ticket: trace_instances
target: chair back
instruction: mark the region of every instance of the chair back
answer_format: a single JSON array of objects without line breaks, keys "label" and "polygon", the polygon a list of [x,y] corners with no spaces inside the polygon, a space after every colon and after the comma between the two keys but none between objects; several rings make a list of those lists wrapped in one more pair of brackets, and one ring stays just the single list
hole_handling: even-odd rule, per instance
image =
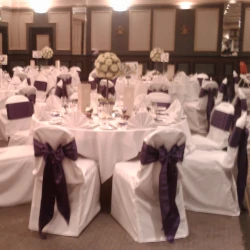
[{"label": "chair back", "polygon": [[[61,146],[63,147],[74,141],[74,135],[66,129],[61,127],[55,126],[44,126],[36,129],[35,128],[34,135],[34,139],[43,144],[49,144],[51,148],[55,151]],[[72,160],[66,157],[63,158],[62,164],[64,171],[67,184],[73,184],[82,183],[83,179],[83,176],[81,171],[77,166],[74,160]],[[45,163],[44,157],[40,156],[42,157],[37,157],[35,158],[36,164],[35,163],[36,168],[35,173],[36,177],[41,180],[43,179],[43,175]]]},{"label": "chair back", "polygon": [[34,105],[36,100],[36,95],[37,89],[35,87],[31,86],[26,86],[28,87],[24,87],[19,90],[19,94],[22,95],[26,96],[29,99],[30,103],[31,101]]},{"label": "chair back", "polygon": [[157,93],[153,92],[153,93],[148,94],[148,98],[152,101],[151,102],[158,104],[156,105],[160,107],[164,107],[168,108],[170,106],[171,102],[171,96],[169,94],[163,93]]},{"label": "chair back", "polygon": [[44,102],[46,99],[46,97],[48,89],[48,80],[46,76],[41,73],[37,76],[37,77],[34,82],[34,86],[37,90],[37,100],[41,102]]},{"label": "chair back", "polygon": [[230,130],[232,126],[234,114],[234,107],[231,103],[223,102],[218,105],[215,108],[212,113],[211,118],[209,132],[207,136],[207,138],[208,138],[218,144],[220,149],[226,148],[228,145],[228,141],[230,133]]}]

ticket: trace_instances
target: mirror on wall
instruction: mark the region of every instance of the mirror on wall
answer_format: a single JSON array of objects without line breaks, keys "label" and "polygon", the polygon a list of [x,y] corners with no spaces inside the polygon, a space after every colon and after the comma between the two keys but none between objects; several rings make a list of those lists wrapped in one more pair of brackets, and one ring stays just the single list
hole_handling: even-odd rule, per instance
[{"label": "mirror on wall", "polygon": [[238,56],[239,50],[239,40],[241,24],[241,3],[238,2],[233,4],[227,3],[224,4],[224,13],[223,26],[223,30],[222,35],[223,33],[222,41],[222,45],[221,52],[222,56]]},{"label": "mirror on wall", "polygon": [[84,39],[86,16],[86,7],[73,7],[72,10],[72,54],[77,55],[82,55],[84,51]]}]

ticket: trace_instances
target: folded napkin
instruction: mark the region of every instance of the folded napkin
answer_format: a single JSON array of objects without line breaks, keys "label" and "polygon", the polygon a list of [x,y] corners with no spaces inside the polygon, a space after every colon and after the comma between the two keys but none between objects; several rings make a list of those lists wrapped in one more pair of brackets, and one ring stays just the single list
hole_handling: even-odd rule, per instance
[{"label": "folded napkin", "polygon": [[68,114],[63,117],[62,124],[67,127],[76,128],[81,128],[85,127],[88,122],[88,118],[82,113],[78,111],[74,111]]},{"label": "folded napkin", "polygon": [[61,99],[55,95],[52,95],[48,97],[46,101],[46,109],[49,110],[61,110],[62,104]]},{"label": "folded napkin", "polygon": [[127,127],[131,129],[136,128],[145,128],[156,127],[156,124],[154,119],[149,113],[145,112],[140,112],[128,119]]},{"label": "folded napkin", "polygon": [[49,112],[48,111],[47,109],[46,111],[46,106],[44,105],[36,104],[35,107],[35,115],[38,120],[43,121],[49,121],[51,118],[51,116]]},{"label": "folded napkin", "polygon": [[184,113],[183,108],[179,100],[177,98],[170,106],[167,110],[167,114],[177,122],[181,120],[183,116]]}]

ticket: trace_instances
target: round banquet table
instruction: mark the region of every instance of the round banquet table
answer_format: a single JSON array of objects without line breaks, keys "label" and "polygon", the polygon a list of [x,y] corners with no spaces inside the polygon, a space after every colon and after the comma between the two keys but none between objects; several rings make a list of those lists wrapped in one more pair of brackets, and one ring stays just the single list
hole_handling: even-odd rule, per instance
[{"label": "round banquet table", "polygon": [[184,83],[170,83],[168,86],[168,92],[172,98],[177,99],[179,99],[182,104],[185,101],[195,101],[199,99],[200,86],[198,81],[190,81],[192,82]]},{"label": "round banquet table", "polygon": [[[135,158],[141,150],[144,138],[149,134],[157,129],[163,129],[165,126],[159,126],[155,128],[122,129],[107,130],[103,130],[98,127],[91,129],[66,127],[74,134],[77,146],[78,153],[83,156],[98,161],[99,165],[99,170],[102,184],[113,175],[114,168],[116,163],[129,160]],[[195,146],[192,141],[191,134],[188,125],[187,121],[188,120],[184,119],[179,122],[168,125],[173,127],[179,128],[184,132],[187,137],[186,145],[185,154],[188,154],[194,150]],[[52,125],[47,121],[39,121],[33,114],[31,125],[31,133],[37,128],[43,126],[62,126],[60,125]]]}]

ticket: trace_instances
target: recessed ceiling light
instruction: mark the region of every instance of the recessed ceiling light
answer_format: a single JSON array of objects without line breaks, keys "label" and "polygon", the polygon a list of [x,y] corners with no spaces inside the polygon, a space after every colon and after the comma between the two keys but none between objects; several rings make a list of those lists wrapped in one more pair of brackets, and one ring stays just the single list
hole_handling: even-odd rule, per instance
[{"label": "recessed ceiling light", "polygon": [[113,9],[113,10],[118,11],[126,11],[129,7],[131,4],[131,0],[118,0],[120,1],[114,0],[110,0],[110,4]]},{"label": "recessed ceiling light", "polygon": [[179,5],[181,9],[191,9],[192,5],[192,3],[190,2],[181,2]]}]

